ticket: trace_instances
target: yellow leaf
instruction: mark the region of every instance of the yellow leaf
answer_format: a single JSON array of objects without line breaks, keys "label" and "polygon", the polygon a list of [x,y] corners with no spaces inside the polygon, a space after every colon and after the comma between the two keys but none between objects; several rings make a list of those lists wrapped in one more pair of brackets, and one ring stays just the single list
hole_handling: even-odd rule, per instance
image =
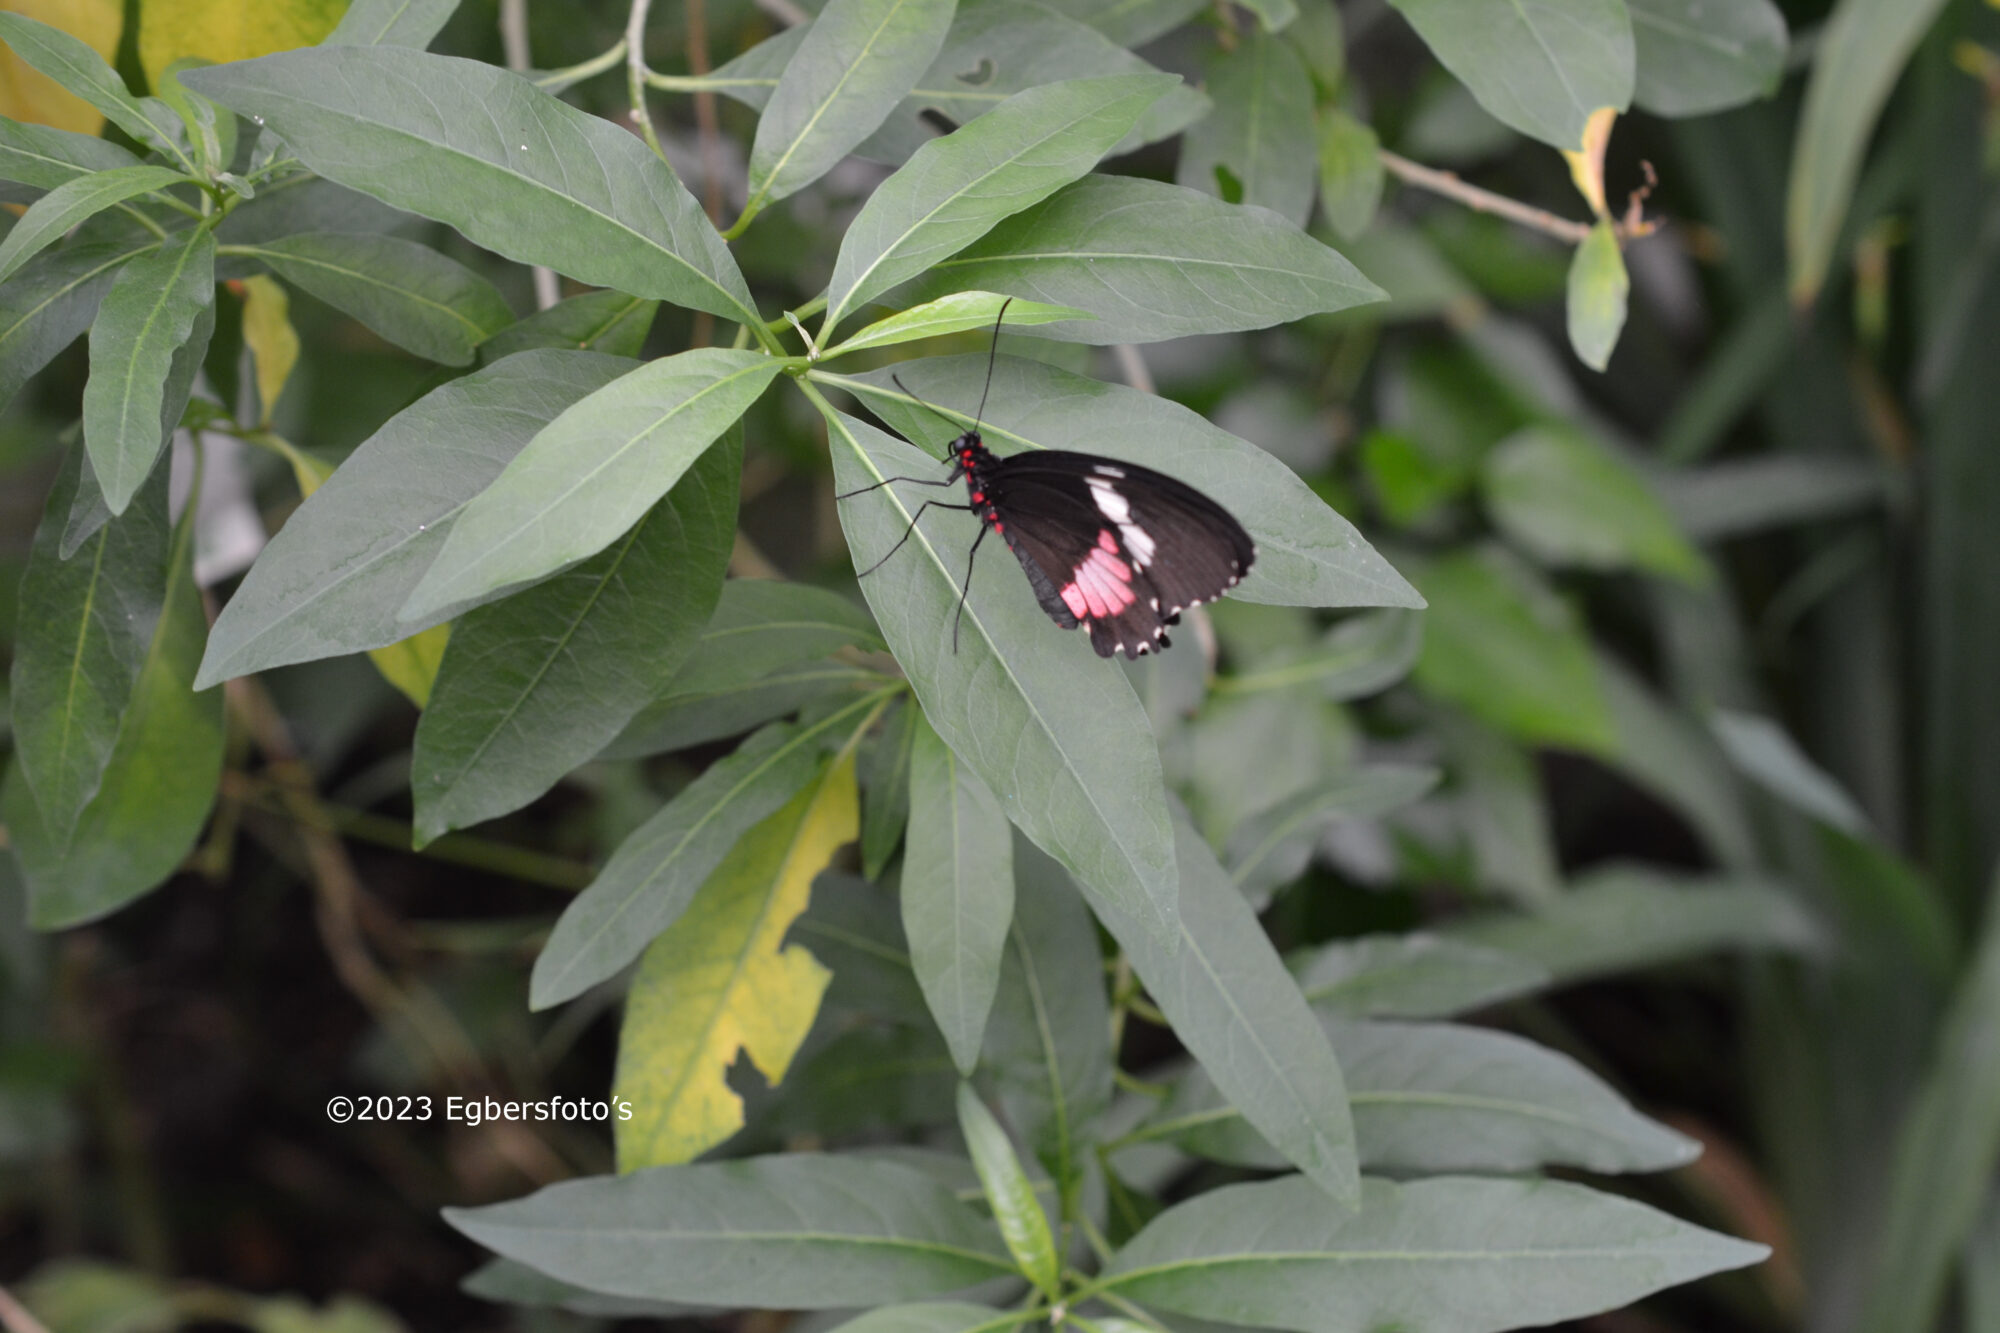
[{"label": "yellow leaf", "polygon": [[734,1134],[743,1125],[743,1106],[724,1078],[741,1049],[771,1084],[780,1082],[814,1020],[831,974],[801,946],[782,947],[787,931],[808,904],[812,882],[839,848],[858,835],[858,808],[852,756],[846,753],[780,810],[747,833],[707,880],[682,917],[648,947],[631,987],[621,1036],[615,1096],[633,1106],[632,1118],[615,1122],[620,1170],[685,1162]]},{"label": "yellow leaf", "polygon": [[269,426],[275,404],[299,356],[300,341],[288,317],[288,296],[284,288],[268,275],[256,275],[243,280],[243,338],[253,357],[260,400],[260,425]]},{"label": "yellow leaf", "polygon": [[[0,112],[14,119],[33,122],[92,136],[101,132],[104,116],[88,103],[20,60],[12,51],[0,45]],[[108,62],[113,62],[123,28],[123,0],[0,0],[0,10],[21,14],[60,29],[80,39]]]},{"label": "yellow leaf", "polygon": [[142,0],[138,42],[140,62],[150,82],[157,86],[164,70],[176,60],[190,57],[217,63],[232,62],[319,43],[332,31],[347,8],[348,0]]},{"label": "yellow leaf", "polygon": [[1596,109],[1587,120],[1580,151],[1565,150],[1563,155],[1569,164],[1574,181],[1597,217],[1602,218],[1608,215],[1603,174],[1605,153],[1617,114],[1616,109],[1608,106]]}]

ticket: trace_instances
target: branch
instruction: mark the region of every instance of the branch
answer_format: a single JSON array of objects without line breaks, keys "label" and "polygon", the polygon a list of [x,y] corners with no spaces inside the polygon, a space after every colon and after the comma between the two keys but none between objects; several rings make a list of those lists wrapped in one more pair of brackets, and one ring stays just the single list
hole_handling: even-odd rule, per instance
[{"label": "branch", "polygon": [[1424,166],[1385,149],[1378,153],[1384,168],[1404,182],[1460,202],[1477,211],[1496,215],[1572,244],[1579,244],[1590,235],[1591,225],[1565,218],[1463,181],[1457,174]]}]

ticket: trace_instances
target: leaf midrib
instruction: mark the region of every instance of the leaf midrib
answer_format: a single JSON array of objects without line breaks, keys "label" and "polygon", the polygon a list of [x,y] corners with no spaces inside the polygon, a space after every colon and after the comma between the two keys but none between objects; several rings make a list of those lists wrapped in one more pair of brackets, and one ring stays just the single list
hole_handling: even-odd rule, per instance
[{"label": "leaf midrib", "polygon": [[475,346],[493,333],[453,306],[407,287],[393,284],[363,270],[343,266],[330,259],[266,245],[238,244],[218,248],[220,253],[257,258],[274,266],[292,264],[307,268],[317,268],[375,289],[401,297],[415,304],[430,308],[459,322],[474,335],[469,341]]}]

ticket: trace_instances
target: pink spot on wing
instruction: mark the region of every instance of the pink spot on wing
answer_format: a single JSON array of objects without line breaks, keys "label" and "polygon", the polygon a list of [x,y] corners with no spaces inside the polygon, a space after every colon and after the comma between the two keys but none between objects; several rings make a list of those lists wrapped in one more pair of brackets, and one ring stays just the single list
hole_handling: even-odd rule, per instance
[{"label": "pink spot on wing", "polygon": [[1072,614],[1080,618],[1085,616],[1087,608],[1086,599],[1076,583],[1073,582],[1064,586],[1060,591],[1061,598]]},{"label": "pink spot on wing", "polygon": [[1108,530],[1100,530],[1097,544],[1103,550],[1115,553],[1117,549],[1116,541]]}]

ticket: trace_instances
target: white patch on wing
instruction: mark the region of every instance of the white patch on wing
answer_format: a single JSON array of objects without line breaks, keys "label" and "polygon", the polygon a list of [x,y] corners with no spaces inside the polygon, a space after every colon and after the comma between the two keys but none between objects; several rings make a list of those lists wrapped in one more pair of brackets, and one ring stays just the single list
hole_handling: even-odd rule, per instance
[{"label": "white patch on wing", "polygon": [[1123,544],[1137,566],[1143,569],[1149,565],[1155,550],[1155,540],[1139,525],[1122,521],[1119,526]]},{"label": "white patch on wing", "polygon": [[1121,469],[1107,465],[1099,464],[1094,467],[1094,471],[1101,476],[1116,478],[1122,478],[1127,474]]},{"label": "white patch on wing", "polygon": [[1110,482],[1093,476],[1084,478],[1092,493],[1096,504],[1101,513],[1113,523],[1123,525],[1130,521],[1130,509],[1127,500]]}]

